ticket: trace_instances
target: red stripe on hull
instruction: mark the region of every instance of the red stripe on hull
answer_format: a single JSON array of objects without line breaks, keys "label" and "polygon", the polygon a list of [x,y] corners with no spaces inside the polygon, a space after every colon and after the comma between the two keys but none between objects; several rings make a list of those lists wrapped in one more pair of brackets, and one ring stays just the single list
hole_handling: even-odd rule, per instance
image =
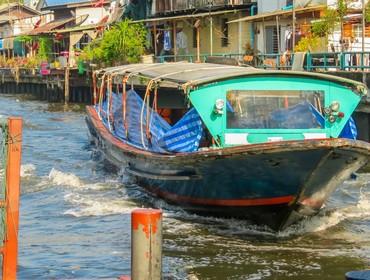
[{"label": "red stripe on hull", "polygon": [[214,199],[194,198],[185,196],[181,196],[176,194],[166,192],[156,189],[150,187],[146,187],[149,191],[166,200],[173,202],[177,204],[193,204],[197,205],[218,206],[238,207],[247,206],[265,206],[275,205],[288,204],[294,200],[295,196],[286,196],[270,198],[241,199]]}]

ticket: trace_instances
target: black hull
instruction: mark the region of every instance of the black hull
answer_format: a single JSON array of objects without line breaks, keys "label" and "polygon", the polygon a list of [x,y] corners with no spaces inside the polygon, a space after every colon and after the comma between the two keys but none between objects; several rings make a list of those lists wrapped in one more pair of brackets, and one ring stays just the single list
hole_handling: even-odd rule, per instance
[{"label": "black hull", "polygon": [[370,153],[370,144],[364,142],[339,139],[279,142],[203,151],[189,154],[163,155],[137,149],[118,140],[103,125],[92,107],[88,107],[87,123],[93,140],[109,161],[136,178],[140,186],[144,187],[148,192],[165,200],[170,203],[182,206],[186,210],[206,215],[241,218],[250,220],[255,223],[267,225],[276,230],[281,229],[303,217],[317,213],[330,194],[351,174],[367,163]]}]

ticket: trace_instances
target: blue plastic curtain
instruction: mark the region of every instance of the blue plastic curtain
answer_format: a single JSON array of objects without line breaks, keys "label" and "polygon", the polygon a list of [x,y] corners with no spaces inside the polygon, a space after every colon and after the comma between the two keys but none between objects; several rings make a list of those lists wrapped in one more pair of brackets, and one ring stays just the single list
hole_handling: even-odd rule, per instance
[{"label": "blue plastic curtain", "polygon": [[139,148],[162,153],[175,152],[193,152],[197,150],[203,133],[203,128],[201,118],[194,108],[190,109],[172,128],[159,114],[150,108],[149,111],[149,125],[150,137],[148,140],[146,131],[147,125],[147,106],[143,102],[142,98],[133,90],[127,91],[126,108],[126,128],[123,118],[122,94],[118,94],[114,93],[103,102],[101,115],[104,124],[109,128],[107,111],[109,99],[112,98],[111,105],[112,103],[110,124],[111,130],[114,135],[124,141]]}]

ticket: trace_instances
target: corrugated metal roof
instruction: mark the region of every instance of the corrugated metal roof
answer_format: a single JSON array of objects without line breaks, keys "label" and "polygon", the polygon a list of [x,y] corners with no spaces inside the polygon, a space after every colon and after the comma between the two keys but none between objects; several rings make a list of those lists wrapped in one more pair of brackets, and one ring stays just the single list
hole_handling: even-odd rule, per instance
[{"label": "corrugated metal roof", "polygon": [[217,64],[204,63],[175,62],[177,63],[132,64],[102,69],[97,72],[100,76],[104,73],[124,76],[130,74],[133,76],[145,77],[159,81],[165,81],[179,85],[195,86],[234,78],[250,76],[269,75],[291,76],[313,78],[331,81],[346,85],[357,91],[361,88],[366,89],[365,85],[359,82],[330,75],[310,72],[286,71],[269,71],[258,69],[251,67],[229,66]]},{"label": "corrugated metal roof", "polygon": [[73,17],[69,17],[71,18],[55,20],[45,24],[30,31],[25,34],[28,35],[35,35],[49,33],[53,30],[57,28],[59,28],[64,25],[75,20],[75,18]]}]

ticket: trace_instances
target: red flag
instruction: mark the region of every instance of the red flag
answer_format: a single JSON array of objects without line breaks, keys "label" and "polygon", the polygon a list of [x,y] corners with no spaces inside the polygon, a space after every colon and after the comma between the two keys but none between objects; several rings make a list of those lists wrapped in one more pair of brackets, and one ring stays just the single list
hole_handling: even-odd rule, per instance
[{"label": "red flag", "polygon": [[91,5],[96,8],[101,7],[105,6],[104,5],[105,0],[97,0],[96,2]]}]

